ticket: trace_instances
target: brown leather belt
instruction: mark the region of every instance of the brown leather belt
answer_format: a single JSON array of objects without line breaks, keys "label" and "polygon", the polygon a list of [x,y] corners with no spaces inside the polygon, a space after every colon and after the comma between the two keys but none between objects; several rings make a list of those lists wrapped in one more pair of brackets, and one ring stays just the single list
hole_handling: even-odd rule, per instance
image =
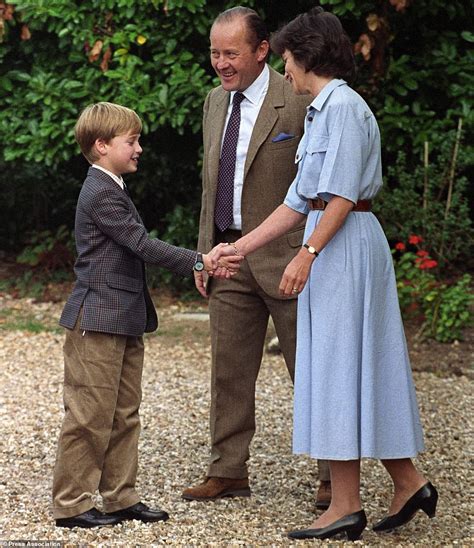
[{"label": "brown leather belt", "polygon": [[[354,206],[351,211],[360,212],[370,212],[372,208],[372,204],[371,200],[359,200]],[[308,205],[311,210],[324,210],[328,203],[320,198],[314,199],[308,199]]]}]

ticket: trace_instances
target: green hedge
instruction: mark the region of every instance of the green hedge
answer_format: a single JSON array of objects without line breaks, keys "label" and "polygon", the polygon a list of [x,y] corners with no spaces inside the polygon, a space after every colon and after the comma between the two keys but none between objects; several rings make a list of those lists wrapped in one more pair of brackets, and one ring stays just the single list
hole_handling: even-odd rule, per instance
[{"label": "green hedge", "polygon": [[[237,3],[203,0],[11,0],[0,19],[0,139],[3,145],[0,160],[0,189],[5,203],[0,235],[0,249],[18,252],[32,233],[48,229],[52,234],[62,225],[72,228],[75,200],[87,166],[73,141],[73,126],[80,110],[87,104],[103,99],[134,107],[144,121],[144,153],[139,173],[130,180],[131,190],[148,227],[179,244],[194,245],[197,230],[190,230],[189,219],[178,229],[185,210],[197,225],[200,197],[200,131],[202,103],[207,92],[216,82],[208,58],[208,32],[216,13]],[[377,211],[391,239],[423,231],[428,246],[443,266],[467,260],[472,233],[469,218],[467,179],[472,174],[473,152],[467,145],[472,134],[472,97],[474,85],[470,2],[431,0],[321,0],[321,5],[340,16],[356,47],[359,71],[355,87],[365,96],[377,115],[383,136],[386,188]],[[255,7],[266,19],[271,30],[314,5],[314,1],[254,1],[240,3]],[[281,68],[281,60],[272,58],[273,65]]]}]

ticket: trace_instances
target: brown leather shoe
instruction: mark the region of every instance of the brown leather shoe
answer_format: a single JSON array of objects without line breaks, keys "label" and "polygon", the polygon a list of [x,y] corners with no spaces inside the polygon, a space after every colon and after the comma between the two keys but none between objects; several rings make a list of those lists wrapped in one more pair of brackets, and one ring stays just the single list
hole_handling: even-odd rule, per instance
[{"label": "brown leather shoe", "polygon": [[317,494],[316,499],[316,508],[321,509],[326,509],[329,507],[331,500],[331,481],[321,481]]},{"label": "brown leather shoe", "polygon": [[213,477],[208,477],[203,483],[194,487],[191,487],[183,491],[182,498],[186,500],[199,500],[203,501],[214,500],[226,497],[250,497],[251,493],[249,485],[248,478],[240,479]]}]

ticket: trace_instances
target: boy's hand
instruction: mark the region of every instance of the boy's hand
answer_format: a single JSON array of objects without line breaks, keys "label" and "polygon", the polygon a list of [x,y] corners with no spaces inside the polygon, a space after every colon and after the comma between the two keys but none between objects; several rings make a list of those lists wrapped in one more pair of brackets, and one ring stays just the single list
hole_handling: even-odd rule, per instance
[{"label": "boy's hand", "polygon": [[206,289],[206,283],[207,281],[208,273],[204,272],[196,272],[195,270],[194,275],[195,285],[198,291],[204,298],[208,297]]}]

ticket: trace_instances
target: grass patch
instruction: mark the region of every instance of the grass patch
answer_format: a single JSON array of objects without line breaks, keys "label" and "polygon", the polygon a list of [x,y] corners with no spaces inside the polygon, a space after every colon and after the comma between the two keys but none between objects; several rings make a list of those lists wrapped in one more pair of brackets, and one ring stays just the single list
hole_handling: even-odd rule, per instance
[{"label": "grass patch", "polygon": [[0,330],[5,331],[27,331],[33,333],[47,332],[58,333],[62,331],[59,327],[49,325],[45,322],[38,319],[32,314],[28,314],[22,311],[18,311],[13,309],[0,310]]}]

